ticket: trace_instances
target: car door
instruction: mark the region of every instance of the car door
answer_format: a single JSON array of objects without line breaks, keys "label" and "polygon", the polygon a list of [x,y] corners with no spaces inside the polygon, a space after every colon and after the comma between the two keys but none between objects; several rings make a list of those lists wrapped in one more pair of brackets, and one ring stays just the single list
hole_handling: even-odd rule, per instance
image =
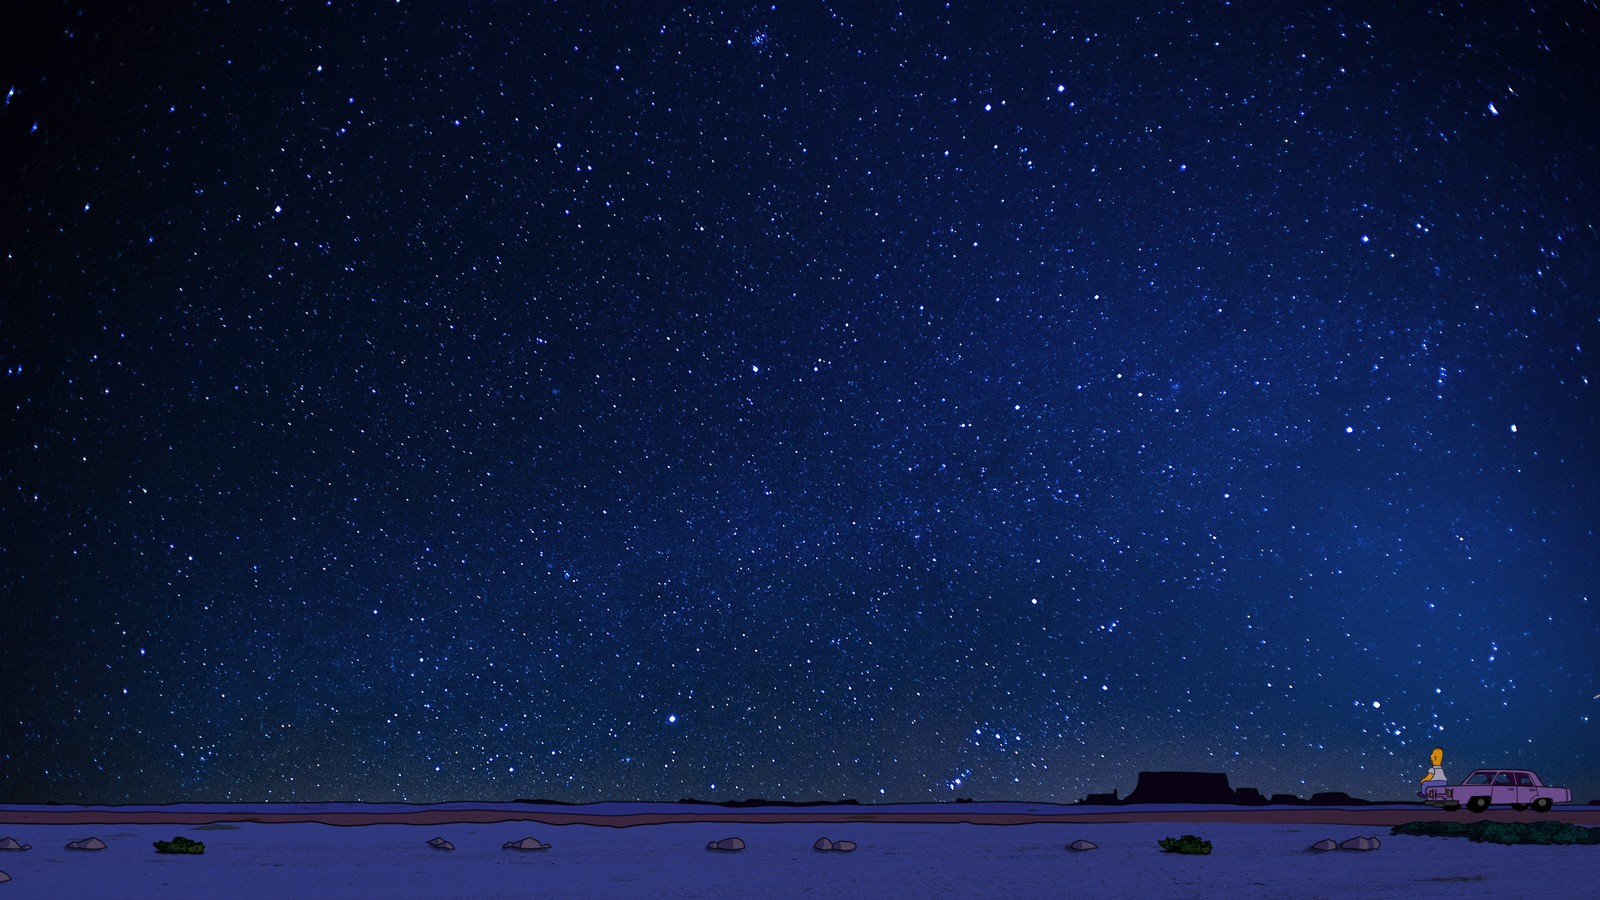
[{"label": "car door", "polygon": [[1462,790],[1453,791],[1458,801],[1464,803],[1475,797],[1482,797],[1486,800],[1492,798],[1492,788],[1493,778],[1497,773],[1490,771],[1478,770],[1471,773],[1462,783]]},{"label": "car door", "polygon": [[1516,802],[1522,804],[1529,804],[1539,796],[1538,788],[1534,785],[1534,781],[1530,773],[1516,773]]},{"label": "car door", "polygon": [[1494,777],[1492,785],[1491,803],[1497,805],[1519,802],[1517,798],[1517,790],[1512,773],[1506,772],[1499,772]]}]

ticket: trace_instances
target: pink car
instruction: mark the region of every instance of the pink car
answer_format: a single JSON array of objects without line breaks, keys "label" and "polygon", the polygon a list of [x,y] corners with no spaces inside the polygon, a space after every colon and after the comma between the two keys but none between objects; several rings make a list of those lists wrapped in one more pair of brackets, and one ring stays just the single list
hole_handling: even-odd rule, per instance
[{"label": "pink car", "polygon": [[1571,791],[1565,788],[1545,786],[1533,771],[1508,769],[1481,769],[1473,772],[1459,785],[1425,785],[1424,803],[1453,812],[1464,805],[1474,813],[1483,813],[1492,805],[1510,805],[1515,811],[1530,808],[1539,813],[1548,812],[1553,803],[1571,801]]}]

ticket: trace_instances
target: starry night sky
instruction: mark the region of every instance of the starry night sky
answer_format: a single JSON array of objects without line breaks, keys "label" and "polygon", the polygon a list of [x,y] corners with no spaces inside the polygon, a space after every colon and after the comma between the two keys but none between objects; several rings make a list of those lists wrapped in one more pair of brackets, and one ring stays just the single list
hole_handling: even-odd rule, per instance
[{"label": "starry night sky", "polygon": [[0,799],[83,801],[793,798],[1075,800],[1091,791],[1131,790],[1139,769],[1218,770],[1265,792],[1411,798],[1437,743],[1453,780],[1487,764],[1529,767],[1585,800],[1600,795],[1600,15],[1593,4],[958,5],[819,3],[764,5],[39,5],[0,5],[1,289]]}]

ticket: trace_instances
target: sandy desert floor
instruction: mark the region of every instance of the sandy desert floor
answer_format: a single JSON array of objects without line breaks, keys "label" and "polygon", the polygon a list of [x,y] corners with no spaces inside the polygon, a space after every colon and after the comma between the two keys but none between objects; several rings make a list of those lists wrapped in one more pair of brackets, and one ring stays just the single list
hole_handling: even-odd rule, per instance
[{"label": "sandy desert floor", "polygon": [[[1305,809],[1097,808],[986,804],[966,806],[824,808],[754,811],[656,804],[555,807],[455,804],[437,807],[330,805],[125,808],[0,807],[0,834],[33,845],[28,852],[0,852],[1,898],[258,898],[765,897],[1594,897],[1600,846],[1553,847],[1474,844],[1464,839],[1390,836],[1386,822],[1460,818],[1423,808]],[[1162,853],[1157,840],[1194,833],[1215,845],[1209,857]],[[1315,840],[1379,836],[1379,851],[1309,851]],[[205,842],[203,856],[156,855],[151,843],[178,835]],[[1600,810],[1576,808],[1540,818],[1600,825]],[[857,842],[853,853],[818,852],[811,845],[821,836]],[[706,842],[731,836],[743,837],[748,848],[734,854],[707,851]],[[551,845],[547,851],[506,850],[501,845],[529,835]],[[67,842],[93,835],[106,842],[105,851],[66,851]],[[672,817],[666,822],[618,827],[638,815]],[[1099,849],[1078,853],[1064,848],[1078,838],[1095,842]],[[1020,818],[1024,824],[970,824],[987,816]],[[454,851],[434,850],[426,842],[437,835],[455,844]],[[242,821],[281,814],[301,821]]]}]

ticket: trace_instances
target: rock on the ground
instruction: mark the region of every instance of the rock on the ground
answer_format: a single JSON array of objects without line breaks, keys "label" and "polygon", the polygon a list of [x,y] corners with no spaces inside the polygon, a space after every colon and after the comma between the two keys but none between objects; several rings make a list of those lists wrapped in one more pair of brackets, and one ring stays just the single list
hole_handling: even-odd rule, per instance
[{"label": "rock on the ground", "polygon": [[442,850],[450,851],[455,849],[452,843],[440,837],[435,837],[427,842],[429,846]]},{"label": "rock on the ground", "polygon": [[1380,841],[1375,837],[1367,836],[1369,837],[1359,837],[1348,839],[1340,844],[1341,848],[1347,850],[1355,850],[1368,851],[1380,849]]},{"label": "rock on the ground", "polygon": [[90,837],[85,839],[70,842],[66,845],[66,849],[77,850],[103,850],[107,846],[103,841],[96,837]]},{"label": "rock on the ground", "polygon": [[849,852],[856,849],[856,843],[848,840],[834,841],[832,849],[839,852]]},{"label": "rock on the ground", "polygon": [[820,851],[831,851],[834,847],[833,843],[826,837],[821,837],[814,843],[813,848]]},{"label": "rock on the ground", "polygon": [[1310,849],[1320,851],[1334,851],[1338,846],[1332,839],[1322,839],[1311,845]]},{"label": "rock on the ground", "polygon": [[504,843],[503,848],[507,849],[530,850],[536,850],[549,849],[550,845],[542,843],[535,838],[530,836],[520,840]]},{"label": "rock on the ground", "polygon": [[1085,851],[1097,849],[1097,845],[1092,842],[1085,840],[1077,840],[1068,845],[1068,848],[1075,851]]},{"label": "rock on the ground", "polygon": [[0,851],[25,851],[31,849],[31,845],[24,844],[20,844],[13,838],[8,836],[4,838],[0,838]]},{"label": "rock on the ground", "polygon": [[732,851],[744,850],[746,844],[741,838],[735,837],[731,837],[708,843],[707,850]]}]

